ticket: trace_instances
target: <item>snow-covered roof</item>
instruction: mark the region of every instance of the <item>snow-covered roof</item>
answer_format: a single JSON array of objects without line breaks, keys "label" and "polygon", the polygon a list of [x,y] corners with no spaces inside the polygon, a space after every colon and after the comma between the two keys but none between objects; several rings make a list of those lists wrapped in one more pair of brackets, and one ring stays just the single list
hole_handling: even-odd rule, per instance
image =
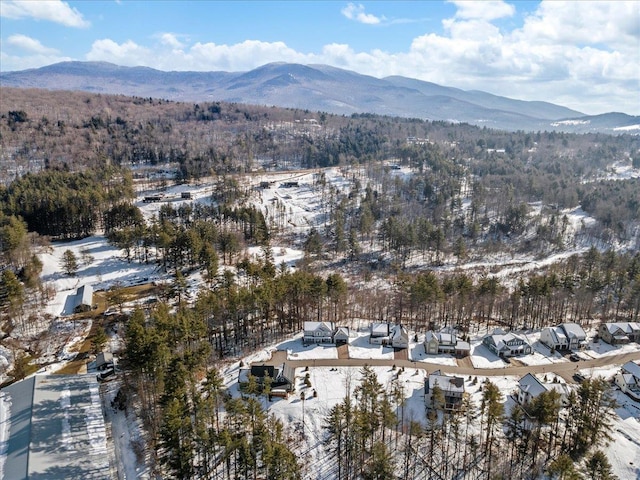
[{"label": "snow-covered roof", "polygon": [[8,428],[3,479],[40,478],[55,479],[78,478],[89,480],[110,478],[105,426],[98,384],[95,375],[37,375],[3,388],[3,404],[8,413]]},{"label": "snow-covered roof", "polygon": [[529,373],[522,377],[518,382],[520,390],[527,393],[533,397],[535,397],[548,390],[533,374]]},{"label": "snow-covered roof", "polygon": [[331,332],[333,331],[333,322],[325,322],[309,321],[305,321],[303,327],[305,331],[310,331],[323,330]]},{"label": "snow-covered roof", "polygon": [[334,337],[349,337],[349,328],[347,327],[338,327],[334,335]]},{"label": "snow-covered roof", "polygon": [[634,362],[630,361],[626,363],[622,366],[622,368],[623,372],[627,372],[633,375],[637,378],[640,379],[640,365],[639,365]]},{"label": "snow-covered roof", "polygon": [[586,339],[586,333],[580,325],[576,323],[564,323],[560,325],[569,337],[574,338],[582,339]]},{"label": "snow-covered roof", "polygon": [[370,327],[370,333],[375,336],[385,336],[389,335],[389,324],[387,323],[372,323]]},{"label": "snow-covered roof", "polygon": [[399,325],[395,325],[393,328],[392,335],[392,339],[395,339],[408,338],[408,331],[405,326]]},{"label": "snow-covered roof", "polygon": [[91,307],[93,300],[93,287],[88,284],[80,287],[77,290],[75,301],[75,306],[74,308],[79,306],[84,305]]},{"label": "snow-covered roof", "polygon": [[432,391],[436,384],[442,389],[444,393],[452,393],[456,392],[460,393],[464,393],[465,390],[464,385],[464,379],[461,377],[451,376],[439,374],[435,372],[428,376],[428,385],[429,391]]},{"label": "snow-covered roof", "polygon": [[619,330],[627,334],[635,332],[640,331],[640,324],[633,322],[617,322],[613,323],[604,323],[605,328],[607,329],[609,333],[613,335]]}]

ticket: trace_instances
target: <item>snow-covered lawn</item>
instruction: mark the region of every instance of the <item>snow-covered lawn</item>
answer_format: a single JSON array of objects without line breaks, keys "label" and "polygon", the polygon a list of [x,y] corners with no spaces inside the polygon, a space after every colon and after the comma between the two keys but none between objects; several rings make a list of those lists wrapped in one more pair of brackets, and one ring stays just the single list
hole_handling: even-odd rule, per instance
[{"label": "snow-covered lawn", "polygon": [[333,344],[321,345],[312,345],[304,346],[301,338],[299,336],[295,338],[279,344],[276,349],[280,350],[287,351],[287,358],[291,360],[316,359],[338,359],[338,352],[336,346]]},{"label": "snow-covered lawn", "polygon": [[471,359],[472,363],[475,368],[493,369],[497,369],[506,367],[506,363],[482,344],[476,345],[471,345]]},{"label": "snow-covered lawn", "polygon": [[410,360],[418,362],[424,362],[443,365],[456,366],[457,364],[457,360],[454,356],[447,354],[438,354],[436,355],[426,354],[424,344],[412,342],[410,345],[409,358]]},{"label": "snow-covered lawn", "polygon": [[[44,284],[54,287],[56,293],[54,299],[47,304],[45,311],[53,316],[68,315],[72,313],[76,289],[87,284],[92,285],[94,291],[101,290],[106,290],[118,282],[124,286],[149,282],[151,277],[155,277],[156,266],[152,264],[147,265],[135,262],[129,263],[124,259],[122,251],[110,245],[104,236],[93,236],[81,240],[70,242],[55,242],[49,250],[40,254],[39,257],[43,264],[41,277]],[[64,273],[62,266],[62,255],[67,250],[72,251],[77,259],[79,267],[75,275],[69,276]]]},{"label": "snow-covered lawn", "polygon": [[358,332],[358,336],[351,339],[348,349],[349,349],[349,358],[366,359],[394,359],[394,352],[393,348],[373,344],[369,343],[369,333],[362,332]]}]

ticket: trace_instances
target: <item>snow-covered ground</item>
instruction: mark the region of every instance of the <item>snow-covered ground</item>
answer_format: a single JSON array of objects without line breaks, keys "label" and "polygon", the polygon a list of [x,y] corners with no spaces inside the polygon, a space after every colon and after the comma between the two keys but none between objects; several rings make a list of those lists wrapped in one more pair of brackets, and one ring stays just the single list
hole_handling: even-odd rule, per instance
[{"label": "snow-covered ground", "polygon": [[[53,365],[39,373],[56,369],[74,356],[73,347],[85,337],[91,325],[87,322],[65,322],[77,287],[90,283],[97,290],[110,288],[117,282],[128,285],[165,280],[165,276],[156,270],[153,264],[128,263],[121,251],[108,244],[103,236],[96,235],[79,241],[54,243],[49,250],[38,254],[43,264],[42,281],[56,292],[54,298],[45,306],[45,313],[61,319],[52,325],[64,340],[63,347],[54,342],[44,346],[44,361]],[[332,168],[321,170],[325,185],[317,181],[320,171],[266,173],[239,179],[254,192],[250,201],[263,210],[271,226],[304,236],[312,227],[321,227],[328,219],[331,188],[347,193],[352,187],[356,170]],[[310,370],[312,386],[319,396],[305,399],[305,445],[310,459],[317,458],[324,414],[344,397],[346,380],[351,377],[353,389],[358,377],[358,369],[342,367],[332,369],[317,367]],[[459,265],[455,259],[446,259],[440,271],[463,270],[495,273],[505,284],[527,272],[534,271],[588,249],[588,243],[570,243],[567,251],[542,258],[501,253]],[[640,478],[636,465],[640,465],[640,430],[637,426],[640,406],[632,405],[628,404],[619,410],[620,422],[614,434],[616,444],[623,445],[624,451],[609,447],[607,452],[620,478]],[[120,459],[128,478],[146,478],[138,459],[126,448],[142,440],[140,427],[121,412],[111,414],[112,429],[121,435],[122,440],[115,439],[123,453]],[[212,182],[196,185],[175,185],[165,189],[165,200],[175,207],[188,202],[210,203],[214,186]],[[401,374],[407,399],[407,410],[418,419],[424,416],[423,391],[424,378],[413,371]],[[335,347],[303,347],[300,338],[295,338],[277,347],[287,350],[290,359],[338,358]],[[393,359],[392,349],[369,344],[366,336],[358,334],[349,345],[349,357],[364,359]],[[304,256],[299,237],[295,243],[272,244],[271,254],[276,265],[284,264],[291,269]],[[277,400],[269,405],[271,411],[292,424],[302,426],[301,403],[299,397],[286,400]],[[479,337],[472,340],[472,363],[477,368],[499,369],[505,366],[504,362],[481,345]],[[517,359],[522,363],[532,365],[568,361],[558,354],[551,356],[549,350],[537,342],[537,334],[529,333],[535,354]],[[448,355],[427,356],[421,343],[411,342],[409,356],[412,361],[456,365],[456,359]],[[560,212],[568,219],[568,230],[574,234],[596,222],[578,207]],[[614,348],[602,342],[592,345],[584,354],[592,358],[638,349],[636,344]],[[69,248],[79,260],[79,269],[75,277],[64,275],[61,265],[62,255]],[[608,178],[634,178],[640,176],[640,172],[625,164],[615,164],[607,171]],[[144,203],[142,191],[135,202],[147,220],[156,215],[164,202]],[[13,354],[10,348],[0,344],[0,377],[12,368]],[[240,363],[236,361],[225,368],[226,385],[234,392],[237,387],[237,375]],[[508,392],[513,389],[517,378],[492,376],[491,381],[499,384],[501,391]],[[268,359],[274,346],[243,359],[244,364]],[[387,368],[376,369],[383,384],[399,373]],[[406,178],[412,174],[405,166],[391,171],[394,176]],[[245,254],[258,259],[264,256],[262,249],[250,247]],[[194,292],[201,284],[199,276],[192,276],[189,280]],[[479,386],[464,380],[472,395],[478,395]],[[619,367],[611,367],[604,372],[610,379]],[[191,199],[182,198],[182,192],[190,192]],[[416,264],[423,260],[416,255],[411,261]],[[2,428],[0,419],[0,453],[2,448]],[[260,182],[268,182],[267,188],[258,188]],[[532,205],[532,212],[539,211],[540,205]]]},{"label": "snow-covered ground", "polygon": [[369,332],[358,332],[357,337],[351,339],[348,349],[350,358],[365,359],[394,359],[394,352],[393,348],[369,343]]}]

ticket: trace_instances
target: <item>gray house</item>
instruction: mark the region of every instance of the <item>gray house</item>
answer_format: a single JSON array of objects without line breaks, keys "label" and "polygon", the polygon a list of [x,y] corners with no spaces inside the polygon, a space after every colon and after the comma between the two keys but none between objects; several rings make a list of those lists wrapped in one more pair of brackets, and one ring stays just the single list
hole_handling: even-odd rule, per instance
[{"label": "gray house", "polygon": [[617,322],[615,323],[605,323],[601,324],[598,330],[598,333],[602,340],[612,345],[625,344],[632,342],[636,342],[640,343],[640,324],[633,322]]},{"label": "gray house", "polygon": [[3,479],[31,479],[64,480],[72,478],[80,478],[84,480],[103,480],[111,477],[107,447],[107,439],[97,381],[94,375],[37,375],[8,386],[0,392],[0,417],[6,418],[6,447]]},{"label": "gray house", "polygon": [[93,307],[93,290],[92,286],[87,284],[79,288],[76,293],[74,307],[74,313],[85,312],[90,311]]},{"label": "gray house", "polygon": [[528,341],[524,336],[510,332],[506,333],[500,329],[496,329],[492,334],[488,335],[484,338],[482,343],[494,353],[501,357],[510,357],[518,355],[527,355],[532,353],[532,348]]}]

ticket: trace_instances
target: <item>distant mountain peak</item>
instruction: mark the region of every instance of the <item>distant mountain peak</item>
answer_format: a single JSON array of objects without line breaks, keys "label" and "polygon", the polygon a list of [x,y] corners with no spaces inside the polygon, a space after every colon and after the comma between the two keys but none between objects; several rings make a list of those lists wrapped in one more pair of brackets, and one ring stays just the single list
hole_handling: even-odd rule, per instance
[{"label": "distant mountain peak", "polygon": [[640,118],[614,112],[597,116],[586,117],[583,113],[544,101],[524,101],[507,98],[476,90],[467,91],[420,80],[399,76],[378,78],[331,66],[315,64],[309,65],[281,62],[268,63],[248,72],[215,72],[175,71],[167,72],[147,67],[125,67],[106,62],[89,62],[67,61],[35,69],[0,73],[0,86],[70,90],[78,90],[196,102],[211,101],[227,101],[297,108],[340,114],[368,113],[446,121],[452,120],[499,129],[539,131],[555,129],[569,131],[599,131],[612,132],[617,128],[640,123]]}]

